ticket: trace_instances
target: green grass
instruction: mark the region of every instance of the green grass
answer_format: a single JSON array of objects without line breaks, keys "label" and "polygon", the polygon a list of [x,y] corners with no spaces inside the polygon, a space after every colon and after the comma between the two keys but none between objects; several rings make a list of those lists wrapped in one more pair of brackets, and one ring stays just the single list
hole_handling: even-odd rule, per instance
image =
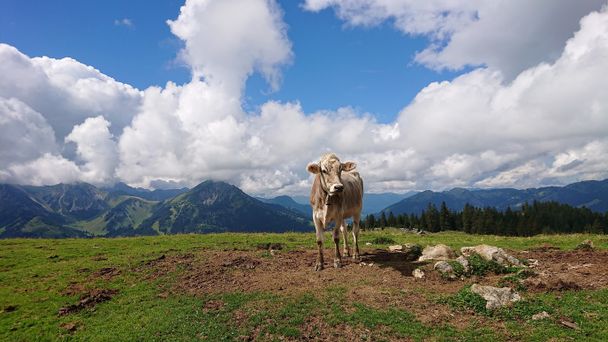
[{"label": "green grass", "polygon": [[[314,233],[297,233],[277,234],[235,234],[183,235],[106,239],[18,239],[0,240],[0,341],[67,340],[99,341],[144,340],[148,341],[235,340],[242,336],[252,336],[259,340],[300,339],[305,334],[325,333],[321,331],[306,332],[301,328],[315,316],[333,328],[354,331],[361,340],[387,340],[405,338],[416,340],[495,340],[508,339],[543,340],[550,336],[566,339],[584,337],[590,340],[608,340],[608,290],[565,292],[559,295],[539,295],[515,306],[513,310],[490,317],[520,327],[508,336],[497,335],[485,326],[477,326],[461,329],[445,324],[428,326],[418,321],[413,313],[396,308],[373,308],[360,303],[345,301],[346,288],[329,288],[325,293],[305,293],[300,295],[280,296],[269,293],[226,293],[199,297],[172,293],[164,299],[158,296],[171,288],[181,270],[152,281],[146,279],[146,272],[134,272],[144,263],[162,255],[183,254],[202,249],[229,250],[237,249],[254,250],[259,243],[282,243],[285,250],[315,247]],[[583,240],[591,239],[597,248],[608,248],[608,240],[605,236],[584,234],[551,236],[545,235],[528,238],[512,238],[489,236],[476,236],[453,232],[424,235],[405,234],[397,230],[388,229],[383,231],[362,232],[360,245],[365,248],[365,243],[391,240],[397,243],[418,243],[422,246],[443,243],[455,248],[483,243],[511,249],[524,249],[548,243],[563,249],[572,249]],[[111,300],[66,316],[57,315],[60,308],[79,300],[78,295],[68,295],[63,292],[72,284],[84,284],[89,288],[117,289],[118,293]],[[569,317],[582,327],[580,331],[566,329],[552,320],[532,321],[528,318],[542,308],[547,308],[554,317]],[[89,278],[91,273],[104,267],[115,267],[122,273],[110,280]],[[204,307],[211,301],[223,302],[221,308],[209,310]],[[66,323],[76,323],[76,331],[70,333],[60,326]],[[452,305],[455,314],[468,310],[466,306]],[[235,325],[236,317],[245,317]],[[386,246],[373,244],[370,248]],[[332,241],[327,233],[326,242]]]}]

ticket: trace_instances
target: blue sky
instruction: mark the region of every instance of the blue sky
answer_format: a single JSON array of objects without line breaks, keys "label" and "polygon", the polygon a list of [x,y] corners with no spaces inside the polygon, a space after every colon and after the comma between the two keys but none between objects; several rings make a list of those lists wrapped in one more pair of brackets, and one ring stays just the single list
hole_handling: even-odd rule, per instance
[{"label": "blue sky", "polygon": [[[393,121],[401,109],[410,102],[417,92],[432,81],[449,80],[461,72],[442,71],[437,72],[412,61],[416,52],[424,49],[428,42],[426,37],[406,35],[393,29],[389,22],[373,27],[349,27],[328,10],[317,13],[305,11],[299,1],[280,1],[295,57],[292,64],[284,67],[281,87],[273,93],[260,75],[253,75],[247,82],[244,103],[246,109],[252,110],[269,100],[299,101],[306,112],[350,106],[360,113],[373,113],[378,121],[384,123]],[[171,33],[166,21],[175,19],[183,2],[178,0],[158,1],[80,1],[76,0],[54,1],[7,0],[0,3],[0,42],[11,44],[30,56],[70,57],[96,68],[119,81],[144,89],[152,85],[164,85],[168,80],[182,85],[190,79],[188,68],[175,58],[183,43]],[[115,23],[128,18],[133,26]]]},{"label": "blue sky", "polygon": [[357,163],[368,192],[401,192],[430,189],[512,187],[520,188],[566,184],[582,180],[608,178],[608,77],[608,0],[498,0],[494,1],[324,0],[51,1],[5,0],[0,2],[0,182],[41,185],[82,181],[106,186],[119,181],[144,188],[193,186],[207,179],[227,181],[256,196],[302,195],[309,191],[311,176],[305,166],[329,151]]}]

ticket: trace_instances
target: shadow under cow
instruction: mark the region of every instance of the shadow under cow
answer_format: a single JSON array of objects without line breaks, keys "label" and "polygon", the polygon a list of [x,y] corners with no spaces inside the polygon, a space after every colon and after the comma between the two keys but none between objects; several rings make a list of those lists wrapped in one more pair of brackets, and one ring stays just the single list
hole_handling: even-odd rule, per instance
[{"label": "shadow under cow", "polygon": [[404,276],[411,277],[414,270],[422,265],[426,264],[426,262],[412,261],[407,259],[406,255],[403,253],[392,252],[380,249],[375,249],[377,250],[361,253],[361,262],[368,264],[373,263],[377,265],[381,268],[389,267],[399,272]]}]

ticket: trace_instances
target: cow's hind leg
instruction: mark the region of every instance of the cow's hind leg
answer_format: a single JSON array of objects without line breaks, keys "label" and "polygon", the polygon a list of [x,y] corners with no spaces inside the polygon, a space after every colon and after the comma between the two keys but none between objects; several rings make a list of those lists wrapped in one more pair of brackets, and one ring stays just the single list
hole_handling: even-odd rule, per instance
[{"label": "cow's hind leg", "polygon": [[345,224],[344,220],[342,220],[341,224],[340,229],[342,233],[343,239],[343,255],[346,256],[350,257],[351,256],[350,251],[348,244],[348,234],[347,227]]},{"label": "cow's hind leg", "polygon": [[360,253],[358,244],[358,240],[360,225],[360,216],[356,214],[353,218],[353,230],[352,228],[354,254],[353,255],[353,260],[358,261],[360,260]]},{"label": "cow's hind leg", "polygon": [[324,267],[323,247],[324,233],[324,225],[319,219],[315,218],[314,217],[314,222],[316,233],[316,239],[318,250],[317,260],[315,264],[315,271],[321,271]]},{"label": "cow's hind leg", "polygon": [[[341,266],[341,257],[339,247],[339,245],[340,225],[336,224],[336,225],[333,230],[333,238],[335,246],[335,250],[334,265],[335,268],[340,268]],[[341,222],[339,219],[337,222]]]}]

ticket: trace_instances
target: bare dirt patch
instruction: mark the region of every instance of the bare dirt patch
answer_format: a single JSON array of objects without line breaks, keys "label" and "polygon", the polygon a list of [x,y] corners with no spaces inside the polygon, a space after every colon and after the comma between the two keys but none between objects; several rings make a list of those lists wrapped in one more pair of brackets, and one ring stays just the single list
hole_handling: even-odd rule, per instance
[{"label": "bare dirt patch", "polygon": [[[344,256],[342,269],[333,268],[333,251],[327,249],[325,253],[325,269],[319,273],[313,270],[317,252],[313,250],[280,251],[273,256],[261,251],[218,251],[200,250],[193,254],[165,256],[146,263],[142,267],[151,269],[152,278],[156,278],[180,268],[177,282],[170,291],[198,296],[238,292],[267,292],[292,297],[307,293],[323,296],[333,289],[340,289],[343,293],[343,307],[347,310],[354,301],[376,309],[402,309],[414,314],[417,320],[429,326],[449,324],[459,329],[482,325],[508,334],[508,329],[503,322],[472,312],[456,313],[447,305],[441,303],[438,299],[454,294],[465,286],[475,283],[498,286],[505,275],[488,274],[482,277],[476,276],[454,280],[446,280],[433,270],[433,263],[406,261],[404,255],[383,250],[367,250],[362,253],[360,263]],[[602,288],[608,286],[608,251],[561,251],[548,247],[526,251],[509,251],[520,258],[538,259],[538,265],[533,269],[536,274],[524,281],[530,292],[539,292]],[[367,334],[366,330],[344,325],[345,332],[335,326],[328,330],[321,317],[310,317],[302,328],[303,335],[313,339],[334,338],[330,336],[324,336],[323,332],[331,331],[342,337],[349,336],[356,340]],[[426,275],[421,279],[413,278],[412,271],[417,268],[423,269]],[[239,311],[234,323],[247,320],[247,313]],[[214,310],[224,303],[209,302],[205,310]]]},{"label": "bare dirt patch", "polygon": [[86,308],[91,308],[98,304],[109,300],[119,292],[117,290],[107,289],[93,289],[81,295],[80,299],[77,303],[69,305],[65,307],[60,308],[58,312],[59,316],[62,316],[76,312]]},{"label": "bare dirt patch", "polygon": [[536,259],[539,261],[538,266],[534,268],[536,276],[526,279],[524,283],[530,291],[537,292],[591,289],[598,289],[608,287],[608,251],[600,250],[593,251],[589,250],[557,251],[553,250],[532,250],[527,253],[524,252],[520,253],[520,257]]}]

